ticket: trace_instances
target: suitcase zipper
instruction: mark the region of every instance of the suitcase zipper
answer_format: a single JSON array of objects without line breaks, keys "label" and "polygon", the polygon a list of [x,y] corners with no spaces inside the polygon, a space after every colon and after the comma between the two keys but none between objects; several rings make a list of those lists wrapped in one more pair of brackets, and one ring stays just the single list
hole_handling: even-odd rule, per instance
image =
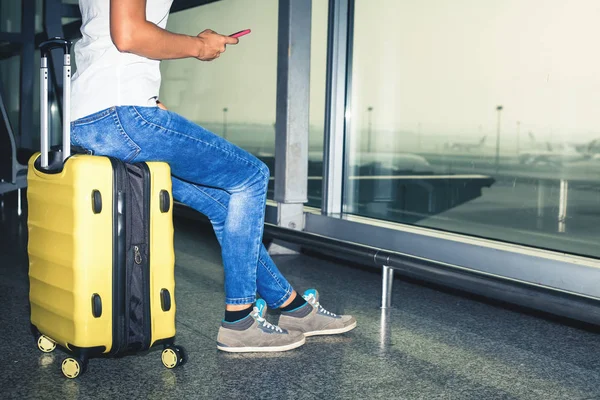
[{"label": "suitcase zipper", "polygon": [[145,341],[142,348],[146,349],[149,348],[151,344],[151,301],[150,284],[151,286],[150,253],[151,246],[150,239],[151,200],[151,176],[149,167],[145,162],[140,164],[141,170],[143,171],[144,193],[143,199],[144,225],[144,232],[147,254],[144,265],[143,264],[144,272],[144,318],[145,322],[144,327],[144,335]]},{"label": "suitcase zipper", "polygon": [[124,350],[129,351],[136,340],[131,338],[132,334],[131,319],[132,284],[131,279],[134,273],[135,255],[131,260],[130,256],[134,240],[133,239],[134,232],[133,225],[133,214],[135,210],[134,202],[135,198],[135,194],[131,184],[131,179],[129,169],[127,164],[121,161],[123,168],[123,185],[126,192],[126,201],[128,210],[126,220],[126,250],[123,273],[124,281],[124,302],[123,306],[124,312],[124,336]]},{"label": "suitcase zipper", "polygon": [[112,322],[113,340],[111,353],[117,354],[126,346],[127,342],[125,325],[127,321],[125,310],[126,254],[126,217],[127,209],[125,193],[123,189],[124,173],[124,166],[121,161],[117,159],[109,158],[113,168],[113,294],[113,318]]},{"label": "suitcase zipper", "polygon": [[[144,163],[129,166],[120,160],[111,158],[115,178],[113,183],[115,207],[113,218],[114,230],[113,243],[115,251],[113,262],[113,346],[111,353],[116,354],[135,349],[148,349],[151,343],[150,279],[149,246],[150,230],[150,207],[151,187],[150,172],[148,166]],[[131,307],[132,295],[130,278],[134,275],[139,276],[141,272],[142,329],[142,342],[131,337]],[[142,172],[142,199],[137,199],[133,189],[129,170],[136,167]],[[136,210],[135,202],[142,200],[141,208],[142,228],[141,235],[134,237],[133,224],[133,214]]]},{"label": "suitcase zipper", "polygon": [[150,212],[149,205],[151,193],[150,180],[150,173],[148,167],[145,163],[125,164],[126,171],[127,203],[130,211],[128,212],[127,259],[125,310],[125,328],[128,350],[144,350],[150,347],[151,341],[150,288],[149,251],[149,240]]}]

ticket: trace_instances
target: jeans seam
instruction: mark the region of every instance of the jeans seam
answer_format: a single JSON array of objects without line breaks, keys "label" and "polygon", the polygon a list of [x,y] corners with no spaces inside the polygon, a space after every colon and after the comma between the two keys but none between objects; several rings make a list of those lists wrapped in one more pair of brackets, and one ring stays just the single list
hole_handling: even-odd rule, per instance
[{"label": "jeans seam", "polygon": [[78,139],[74,129],[76,125],[75,126],[72,122],[71,124],[71,128],[70,141],[77,146],[78,146],[82,147]]},{"label": "jeans seam", "polygon": [[[257,262],[261,262],[260,254],[260,250],[262,245],[263,230],[264,224],[264,218],[263,220],[260,224],[259,230],[259,234],[257,236],[255,243],[255,251]],[[258,275],[256,270],[257,268],[256,266],[255,272],[256,276]],[[281,286],[279,283],[278,284]]]},{"label": "jeans seam", "polygon": [[286,292],[278,301],[273,303],[274,304],[269,305],[269,307],[274,308],[280,308],[283,303],[287,300],[292,293],[292,291],[286,290]]},{"label": "jeans seam", "polygon": [[289,288],[286,288],[282,286],[281,282],[266,265],[261,259],[259,255],[258,260],[258,261],[265,269],[271,276],[280,288],[281,289],[286,291],[287,293],[289,290]]},{"label": "jeans seam", "polygon": [[84,117],[75,121],[71,121],[74,126],[80,126],[85,125],[92,124],[101,120],[109,116],[111,112],[112,108],[110,108],[101,112],[97,115],[93,117]]},{"label": "jeans seam", "polygon": [[194,137],[188,135],[182,132],[174,130],[161,126],[149,121],[142,116],[139,112],[135,106],[132,106],[137,115],[147,124],[157,128],[165,131],[180,135],[186,138],[203,144],[219,150],[232,156],[258,169],[261,174],[267,178],[270,178],[262,170],[261,166],[254,163],[250,161],[240,157],[234,153],[222,148]]},{"label": "jeans seam", "polygon": [[249,296],[251,297],[232,298],[226,297],[226,303],[231,305],[236,304],[246,304],[253,303],[255,299],[255,296]]},{"label": "jeans seam", "polygon": [[129,153],[125,159],[127,162],[131,161],[140,153],[141,149],[127,134],[124,129],[120,121],[117,110],[115,110],[113,118],[115,123],[116,124],[120,134],[124,139],[132,144],[133,149]]}]

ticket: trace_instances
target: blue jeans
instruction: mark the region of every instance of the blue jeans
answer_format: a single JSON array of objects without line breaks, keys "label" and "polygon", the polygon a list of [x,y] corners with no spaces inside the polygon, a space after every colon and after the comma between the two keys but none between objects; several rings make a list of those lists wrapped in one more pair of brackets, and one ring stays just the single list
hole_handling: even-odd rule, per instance
[{"label": "blue jeans", "polygon": [[257,291],[272,309],[279,307],[291,296],[292,288],[276,267],[262,243],[267,186],[270,174],[268,167],[254,156],[173,112],[163,110],[157,107],[122,106],[109,108],[78,120],[71,123],[71,144],[92,150],[97,155],[111,156],[130,163],[146,161],[165,161],[171,166],[174,198],[207,216],[210,220],[217,238],[221,245],[224,268],[226,304],[237,305],[254,303]]}]

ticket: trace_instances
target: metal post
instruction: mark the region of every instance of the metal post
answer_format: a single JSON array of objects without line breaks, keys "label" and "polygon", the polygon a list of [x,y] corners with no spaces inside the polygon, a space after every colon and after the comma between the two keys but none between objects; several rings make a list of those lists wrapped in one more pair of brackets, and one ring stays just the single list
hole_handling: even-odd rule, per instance
[{"label": "metal post", "polygon": [[391,302],[393,282],[394,272],[393,268],[384,265],[382,271],[382,299],[381,308],[386,309],[391,307]]},{"label": "metal post", "polygon": [[501,112],[503,108],[500,104],[496,109],[497,109],[497,125],[496,146],[496,159],[495,157],[496,173],[499,173],[500,156],[499,157],[500,142],[500,138],[501,116]]},{"label": "metal post", "polygon": [[62,123],[63,133],[62,143],[63,153],[63,163],[70,155],[70,127],[71,93],[71,65],[70,54],[64,54],[63,79],[63,119]]},{"label": "metal post", "polygon": [[227,139],[227,116],[228,108],[226,107],[224,108],[223,109],[223,137],[226,141]]},{"label": "metal post", "polygon": [[304,220],[303,207],[307,199],[309,112],[310,98],[309,94],[310,82],[311,24],[312,1],[279,0],[278,52],[277,100],[276,121],[275,158],[275,191],[274,198],[278,205],[278,225],[299,230],[304,230]]},{"label": "metal post", "polygon": [[519,121],[517,121],[517,136],[516,141],[517,155],[517,157],[520,152],[520,128],[521,122]]},{"label": "metal post", "polygon": [[368,114],[368,144],[367,149],[368,147],[368,153],[372,153],[372,115],[373,107],[371,106],[367,108]]},{"label": "metal post", "polygon": [[558,232],[563,234],[566,230],[566,225],[568,202],[568,181],[561,178],[560,183],[559,199],[558,220]]},{"label": "metal post", "polygon": [[381,353],[385,354],[391,346],[391,338],[392,334],[391,323],[391,310],[388,308],[382,308],[380,315],[380,349]]},{"label": "metal post", "polygon": [[40,80],[41,84],[40,93],[40,140],[41,144],[40,148],[41,154],[41,167],[45,169],[48,165],[48,152],[51,141],[49,137],[50,135],[48,120],[48,57],[41,57]]},{"label": "metal post", "polygon": [[18,216],[21,216],[22,214],[22,189],[20,188],[16,191],[18,192],[17,197],[17,212]]},{"label": "metal post", "polygon": [[[43,20],[44,30],[48,38],[60,37],[64,37],[62,20],[63,14],[62,0],[44,0],[44,16]],[[61,59],[50,54],[48,61],[51,65],[50,71],[52,83],[50,87],[55,96],[54,98],[58,107],[59,115],[64,116],[63,107],[63,100],[60,94],[63,88],[63,80],[64,74],[60,73],[61,70],[64,64]]]},{"label": "metal post", "polygon": [[352,50],[353,18],[353,0],[330,0],[329,7],[326,101],[324,136],[323,185],[322,215],[337,216],[342,214],[344,173],[345,162],[344,151],[346,144],[345,136],[349,123],[346,112],[349,107],[351,83]]}]

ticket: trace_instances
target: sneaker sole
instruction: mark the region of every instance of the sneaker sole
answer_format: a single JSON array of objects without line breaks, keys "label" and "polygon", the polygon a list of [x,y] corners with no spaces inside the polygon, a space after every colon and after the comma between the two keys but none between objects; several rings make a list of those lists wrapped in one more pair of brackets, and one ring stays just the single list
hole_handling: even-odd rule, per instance
[{"label": "sneaker sole", "polygon": [[349,331],[353,329],[357,326],[357,322],[356,321],[353,323],[345,327],[334,329],[321,330],[309,332],[304,333],[305,337],[323,335],[331,335],[344,333]]},{"label": "sneaker sole", "polygon": [[287,345],[282,346],[262,347],[226,347],[217,345],[217,348],[222,351],[234,353],[255,352],[279,352],[288,351],[299,347],[305,344],[305,338],[303,337],[300,341]]}]

